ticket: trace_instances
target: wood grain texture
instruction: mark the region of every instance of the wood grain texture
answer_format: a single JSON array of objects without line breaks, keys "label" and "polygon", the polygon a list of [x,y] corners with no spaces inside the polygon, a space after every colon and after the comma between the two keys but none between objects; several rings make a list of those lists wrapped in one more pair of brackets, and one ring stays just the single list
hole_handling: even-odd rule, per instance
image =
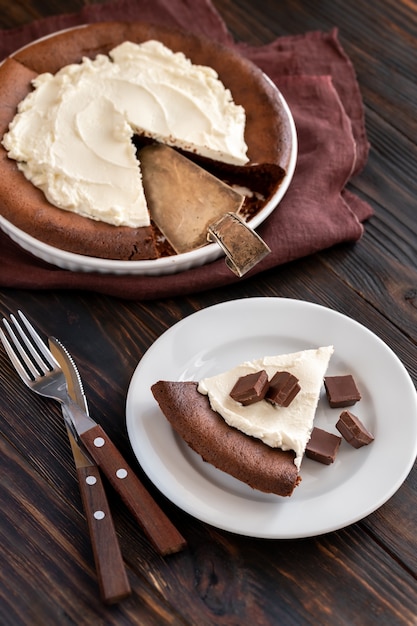
[{"label": "wood grain texture", "polygon": [[[83,379],[90,408],[145,486],[188,541],[188,549],[164,559],[155,552],[120,499],[109,487],[107,493],[133,594],[117,606],[108,607],[100,601],[97,579],[73,462],[59,406],[24,389],[2,349],[0,355],[0,623],[5,626],[85,625],[116,626],[219,626],[256,625],[405,626],[416,624],[417,588],[417,472],[415,466],[403,485],[389,501],[365,519],[338,532],[300,541],[268,541],[236,536],[201,523],[168,502],[149,481],[135,460],[126,432],[125,401],[130,379],[142,355],[166,329],[195,311],[218,302],[256,296],[294,298],[323,305],[347,315],[368,327],[394,350],[417,385],[417,221],[416,217],[417,177],[417,87],[415,68],[417,53],[417,5],[415,1],[316,0],[267,0],[255,4],[252,0],[212,0],[236,39],[254,45],[268,43],[278,36],[339,27],[339,37],[356,70],[364,102],[371,149],[366,168],[349,187],[372,205],[376,215],[367,223],[364,237],[356,245],[342,245],[227,287],[185,297],[134,303],[81,292],[0,291],[0,315],[22,308],[43,334],[58,336],[74,356]],[[87,3],[80,0],[0,0],[0,28],[12,28],[40,17],[77,10]]]}]

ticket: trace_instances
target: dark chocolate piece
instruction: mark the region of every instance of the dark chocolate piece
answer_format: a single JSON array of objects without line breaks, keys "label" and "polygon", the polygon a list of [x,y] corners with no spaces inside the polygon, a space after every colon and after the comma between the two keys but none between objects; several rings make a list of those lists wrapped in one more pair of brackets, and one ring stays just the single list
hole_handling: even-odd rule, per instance
[{"label": "dark chocolate piece", "polygon": [[337,408],[351,406],[361,399],[361,395],[352,376],[350,375],[325,377],[324,382],[327,396],[330,407]]},{"label": "dark chocolate piece", "polygon": [[240,403],[244,406],[247,406],[257,402],[263,399],[268,389],[268,377],[265,370],[264,370],[246,375],[239,378],[232,389],[229,395],[236,401]]},{"label": "dark chocolate piece", "polygon": [[311,459],[319,462],[323,464],[329,465],[334,462],[338,450],[342,440],[339,436],[333,434],[316,427],[314,427],[309,441],[306,447],[305,452],[306,456]]},{"label": "dark chocolate piece", "polygon": [[359,448],[370,443],[374,440],[374,436],[368,431],[358,417],[348,411],[343,411],[340,416],[338,421],[335,426],[347,442],[355,448]]},{"label": "dark chocolate piece", "polygon": [[266,394],[265,399],[272,403],[282,407],[288,407],[300,390],[300,386],[298,383],[298,379],[292,374],[288,372],[277,372],[270,381],[268,390]]}]

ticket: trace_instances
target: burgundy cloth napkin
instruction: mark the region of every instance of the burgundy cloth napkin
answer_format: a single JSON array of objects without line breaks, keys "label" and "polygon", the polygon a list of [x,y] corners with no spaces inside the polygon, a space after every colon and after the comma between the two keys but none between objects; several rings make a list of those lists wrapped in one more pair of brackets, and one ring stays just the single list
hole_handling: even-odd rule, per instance
[{"label": "burgundy cloth napkin", "polygon": [[[79,13],[46,18],[16,29],[0,32],[0,59],[21,46],[43,35],[83,23],[111,20],[139,20],[150,21],[205,35],[226,45],[233,46],[264,70],[276,84],[289,104],[297,129],[299,145],[298,161],[293,181],[283,200],[258,231],[273,251],[246,276],[251,276],[262,271],[330,247],[338,243],[358,241],[363,232],[363,222],[373,214],[369,206],[345,188],[350,178],[364,167],[368,152],[362,101],[352,65],[339,43],[336,30],[329,33],[314,32],[303,35],[279,38],[268,45],[257,47],[235,43],[221,18],[209,0],[119,0],[114,2],[86,7]],[[119,276],[63,270],[48,264],[25,252],[1,232],[0,237],[0,286],[30,289],[77,289],[93,291],[128,299],[150,299],[190,293],[230,284],[240,280],[226,266],[223,258],[204,266],[173,275],[156,277],[131,275]]]}]

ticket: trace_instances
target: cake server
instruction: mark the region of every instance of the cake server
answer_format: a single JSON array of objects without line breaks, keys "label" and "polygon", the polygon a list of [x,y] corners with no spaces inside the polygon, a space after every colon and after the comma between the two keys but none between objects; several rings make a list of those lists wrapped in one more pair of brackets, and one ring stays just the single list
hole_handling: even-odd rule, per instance
[{"label": "cake server", "polygon": [[229,212],[221,217],[217,222],[210,224],[208,228],[207,239],[219,245],[223,250],[225,254],[225,264],[240,278],[249,271],[271,252],[270,248],[256,232],[250,228],[240,216],[236,213]]},{"label": "cake server", "polygon": [[[115,603],[130,595],[131,591],[119,544],[101,476],[98,467],[90,457],[80,448],[68,426],[65,422],[77,473],[84,510],[87,520],[102,599],[108,604]],[[64,373],[70,398],[88,414],[88,406],[80,377],[76,375],[74,370],[68,367],[67,363],[57,346],[57,339],[50,337],[48,341],[51,352]]]},{"label": "cake server", "polygon": [[240,213],[245,197],[233,188],[192,161],[168,146],[160,144],[151,144],[142,148],[139,153],[143,184],[151,217],[177,254],[186,253],[206,245],[208,241],[218,244],[225,254],[227,266],[240,278],[272,251],[262,239],[245,221]]}]

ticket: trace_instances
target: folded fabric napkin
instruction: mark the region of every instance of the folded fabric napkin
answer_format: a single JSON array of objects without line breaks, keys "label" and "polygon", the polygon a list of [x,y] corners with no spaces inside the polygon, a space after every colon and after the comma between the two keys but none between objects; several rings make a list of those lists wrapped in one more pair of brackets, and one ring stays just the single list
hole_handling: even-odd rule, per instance
[{"label": "folded fabric napkin", "polygon": [[[79,13],[46,18],[20,28],[2,32],[0,40],[0,59],[22,46],[43,35],[83,23],[113,20],[134,20],[151,21],[204,35],[237,49],[261,68],[275,83],[289,104],[296,124],[299,144],[298,160],[294,178],[283,200],[266,221],[258,228],[258,232],[273,251],[246,276],[251,276],[262,271],[330,247],[338,243],[358,240],[363,232],[363,222],[373,214],[369,206],[345,188],[350,178],[365,166],[368,150],[362,102],[353,67],[339,43],[336,30],[329,33],[316,32],[280,38],[267,45],[256,47],[234,42],[223,21],[209,0],[195,0],[191,3],[185,0],[120,0],[86,7]],[[99,292],[127,299],[150,299],[190,293],[230,284],[240,280],[226,266],[223,258],[209,264],[173,275],[156,277],[73,272],[50,265],[26,252],[1,233],[0,238],[0,286],[30,289],[77,289]]]}]

